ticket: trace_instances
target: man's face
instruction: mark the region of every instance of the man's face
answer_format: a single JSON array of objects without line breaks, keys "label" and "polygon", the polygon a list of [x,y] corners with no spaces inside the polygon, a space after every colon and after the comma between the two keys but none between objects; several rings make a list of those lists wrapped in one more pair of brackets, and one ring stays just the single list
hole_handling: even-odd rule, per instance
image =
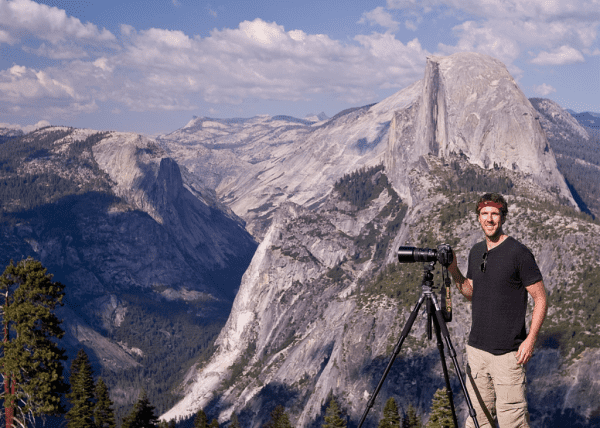
[{"label": "man's face", "polygon": [[502,232],[501,227],[504,220],[500,211],[498,208],[488,206],[481,209],[479,215],[479,221],[483,231],[487,238],[494,238],[498,236]]}]

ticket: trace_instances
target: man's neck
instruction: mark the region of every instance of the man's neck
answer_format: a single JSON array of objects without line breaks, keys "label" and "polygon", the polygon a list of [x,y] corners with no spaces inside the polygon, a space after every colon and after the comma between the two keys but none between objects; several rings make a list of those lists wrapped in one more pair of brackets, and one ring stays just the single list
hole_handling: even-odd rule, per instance
[{"label": "man's neck", "polygon": [[488,251],[496,247],[502,243],[508,236],[509,235],[504,234],[502,230],[501,229],[498,233],[491,237],[486,236],[486,242]]}]

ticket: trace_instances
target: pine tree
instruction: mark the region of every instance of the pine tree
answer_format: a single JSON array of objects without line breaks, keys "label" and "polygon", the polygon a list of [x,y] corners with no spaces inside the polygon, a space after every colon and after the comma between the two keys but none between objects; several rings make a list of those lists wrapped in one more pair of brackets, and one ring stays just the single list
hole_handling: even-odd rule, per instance
[{"label": "pine tree", "polygon": [[271,413],[271,418],[269,422],[263,428],[292,428],[289,417],[285,411],[284,407],[282,405],[278,405]]},{"label": "pine tree", "polygon": [[422,426],[421,418],[418,415],[416,410],[411,403],[408,408],[405,416],[403,421],[402,428],[421,428]]},{"label": "pine tree", "polygon": [[394,398],[390,397],[387,401],[385,405],[383,413],[383,417],[379,423],[378,428],[400,428],[401,421],[397,405]]},{"label": "pine tree", "polygon": [[203,410],[203,409],[198,410],[198,411],[194,420],[194,428],[208,428],[208,420],[207,416]]},{"label": "pine tree", "polygon": [[452,411],[446,389],[438,389],[435,393],[433,398],[430,418],[426,428],[450,428],[454,427],[454,423],[452,413]]},{"label": "pine tree", "polygon": [[96,402],[94,410],[94,420],[96,428],[116,428],[115,416],[112,407],[114,403],[110,400],[108,389],[102,378],[98,378],[95,390],[95,394]]},{"label": "pine tree", "polygon": [[123,420],[122,428],[157,428],[158,420],[154,413],[155,409],[150,402],[145,391],[142,391],[139,398],[130,414]]},{"label": "pine tree", "polygon": [[72,363],[71,368],[70,383],[71,391],[67,396],[72,408],[66,413],[67,425],[68,428],[85,428],[94,426],[95,387],[93,377],[93,371],[87,355],[83,349],[80,349]]},{"label": "pine tree", "polygon": [[324,417],[325,422],[322,426],[322,428],[346,428],[347,425],[345,420],[341,416],[341,411],[337,402],[332,395],[326,410],[325,419]]},{"label": "pine tree", "polygon": [[57,344],[56,339],[63,338],[64,332],[60,326],[61,321],[57,318],[54,312],[57,305],[61,305],[64,294],[64,286],[58,282],[52,282],[52,277],[39,261],[29,258],[15,264],[11,261],[0,278],[0,291],[4,296],[1,300],[4,337],[0,354],[0,369],[4,383],[4,392],[0,397],[4,402],[6,427],[11,427],[16,424],[27,425],[27,421],[42,415],[58,415],[64,412],[61,402],[61,395],[68,391],[68,385],[64,382],[62,361],[66,360],[65,351]]},{"label": "pine tree", "polygon": [[210,428],[219,428],[219,425],[218,420],[213,418],[213,419],[210,424],[209,427]]}]

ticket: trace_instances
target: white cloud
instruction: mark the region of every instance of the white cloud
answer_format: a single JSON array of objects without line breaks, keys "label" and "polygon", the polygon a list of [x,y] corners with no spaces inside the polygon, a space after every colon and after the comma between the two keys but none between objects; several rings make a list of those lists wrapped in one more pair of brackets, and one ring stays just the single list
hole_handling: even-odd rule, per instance
[{"label": "white cloud", "polygon": [[0,100],[18,102],[23,99],[36,99],[48,97],[53,98],[61,98],[66,97],[74,99],[78,98],[73,87],[68,84],[52,78],[44,71],[38,71],[22,66],[14,65],[9,70],[0,71]]},{"label": "white cloud", "polygon": [[566,45],[553,50],[552,52],[547,52],[543,51],[539,53],[537,57],[530,61],[537,65],[561,65],[570,64],[578,62],[584,62],[585,60],[582,53],[576,49]]},{"label": "white cloud", "polygon": [[64,44],[60,46],[53,45],[49,46],[43,43],[36,49],[27,46],[23,46],[23,51],[34,54],[38,56],[54,59],[62,60],[66,59],[83,58],[88,57],[88,53],[81,47],[72,45]]},{"label": "white cloud", "polygon": [[107,42],[116,40],[114,35],[105,29],[100,30],[94,25],[90,23],[83,24],[78,18],[68,16],[64,10],[37,3],[31,0],[0,0],[0,25],[4,27],[5,31],[12,31],[11,37],[18,39],[14,34],[20,34],[24,31],[28,32],[43,40],[57,43],[67,40],[80,39],[88,41]]},{"label": "white cloud", "polygon": [[110,72],[114,71],[114,66],[109,65],[109,59],[105,57],[101,57],[94,61],[93,64],[96,67],[101,69],[102,70]]},{"label": "white cloud", "polygon": [[549,95],[552,93],[556,92],[556,89],[550,85],[544,83],[540,85],[534,85],[533,88],[534,93],[536,94],[544,97]]},{"label": "white cloud", "polygon": [[[597,41],[600,18],[600,2],[595,0],[440,0],[387,0],[387,9],[398,10],[403,14],[407,14],[412,18],[407,22],[412,22],[415,15],[421,18],[433,12],[435,16],[453,15],[462,21],[466,15],[470,19],[453,29],[459,38],[456,46],[440,45],[442,52],[450,52],[471,49],[495,56],[505,62],[510,69],[512,62],[527,50],[544,50],[534,63],[560,65],[584,60],[580,52],[586,52]],[[566,45],[571,48],[568,52],[564,51]]]},{"label": "white cloud", "polygon": [[212,9],[213,8],[208,7],[206,8],[209,14],[210,15],[215,18],[217,18],[218,14],[217,11]]},{"label": "white cloud", "polygon": [[[249,98],[295,101],[308,99],[315,94],[331,94],[338,98],[355,102],[367,102],[374,99],[377,89],[405,86],[421,78],[427,53],[417,40],[404,44],[390,34],[361,35],[355,38],[356,43],[345,44],[321,34],[307,34],[300,30],[286,31],[283,26],[258,19],[243,22],[235,29],[214,30],[208,38],[189,37],[180,32],[155,29],[137,32],[127,29],[128,40],[124,50],[110,61],[122,75],[133,71],[138,77],[135,81],[129,79],[118,97],[132,109],[143,110],[151,108],[170,109],[190,109],[195,107],[195,96],[213,103],[238,103]],[[148,102],[149,93],[154,99]]]},{"label": "white cloud", "polygon": [[393,19],[392,15],[388,12],[382,7],[378,7],[368,12],[364,12],[361,18],[358,22],[362,24],[367,23],[371,25],[378,25],[386,29],[390,32],[396,32],[399,28],[399,23]]},{"label": "white cloud", "polygon": [[50,126],[52,124],[46,120],[39,120],[36,124],[32,125],[27,125],[23,126],[18,124],[0,123],[0,128],[5,128],[9,129],[20,130],[24,132],[24,133],[28,133],[44,127]]},{"label": "white cloud", "polygon": [[412,21],[406,20],[405,23],[405,27],[410,30],[415,31],[418,29],[417,25]]},{"label": "white cloud", "polygon": [[493,28],[472,21],[468,21],[452,29],[459,38],[458,42],[455,46],[447,45],[440,43],[438,47],[442,53],[447,54],[463,51],[474,51],[487,54],[498,59],[508,65],[514,61],[520,55],[520,49],[518,43],[509,37]]},{"label": "white cloud", "polygon": [[[4,105],[6,110],[11,113],[23,116],[41,116],[45,118],[60,117],[71,117],[81,113],[87,113],[95,111],[98,107],[93,99],[88,95],[81,95],[75,88],[70,73],[76,73],[76,70],[48,68],[44,70],[38,70],[14,64],[10,69],[0,70],[0,104]],[[88,76],[81,76],[82,80]],[[84,86],[83,93],[87,92]]]},{"label": "white cloud", "polygon": [[10,35],[7,31],[0,29],[0,44],[4,43],[11,44],[11,45],[16,43],[16,39]]},{"label": "white cloud", "polygon": [[[193,110],[202,102],[238,104],[249,99],[288,101],[306,100],[323,94],[352,103],[377,102],[380,89],[401,88],[421,78],[428,53],[417,38],[409,42],[401,42],[392,34],[402,25],[414,31],[426,19],[451,16],[462,23],[453,27],[456,43],[438,44],[439,53],[448,54],[460,51],[476,51],[488,54],[502,61],[517,80],[522,71],[513,64],[527,51],[537,52],[532,63],[557,65],[583,60],[583,55],[598,54],[596,44],[600,7],[596,0],[583,0],[579,2],[586,12],[577,9],[575,0],[547,0],[388,0],[387,8],[379,7],[364,13],[359,22],[380,26],[388,31],[384,34],[359,35],[345,41],[333,39],[325,34],[309,34],[299,29],[286,30],[283,26],[259,19],[241,22],[237,28],[216,29],[204,37],[158,28],[139,30],[127,24],[121,25],[118,39],[108,31],[66,15],[64,11],[27,0],[0,0],[0,43],[19,43],[19,37],[31,44],[22,47],[28,52],[61,61],[56,66],[37,70],[19,65],[0,71],[0,101],[19,114],[31,114],[37,104],[48,116],[98,109],[97,102],[110,102],[115,111]],[[538,92],[553,89],[540,84]]]}]

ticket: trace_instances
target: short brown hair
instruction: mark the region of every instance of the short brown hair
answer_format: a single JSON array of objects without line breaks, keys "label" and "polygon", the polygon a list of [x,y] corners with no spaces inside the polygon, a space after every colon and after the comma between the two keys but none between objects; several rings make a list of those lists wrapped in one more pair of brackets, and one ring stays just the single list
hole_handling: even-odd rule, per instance
[{"label": "short brown hair", "polygon": [[503,196],[497,193],[486,193],[480,197],[476,205],[475,210],[478,217],[480,213],[480,204],[486,201],[490,201],[501,205],[500,211],[504,219],[508,213],[508,206],[506,201]]}]

